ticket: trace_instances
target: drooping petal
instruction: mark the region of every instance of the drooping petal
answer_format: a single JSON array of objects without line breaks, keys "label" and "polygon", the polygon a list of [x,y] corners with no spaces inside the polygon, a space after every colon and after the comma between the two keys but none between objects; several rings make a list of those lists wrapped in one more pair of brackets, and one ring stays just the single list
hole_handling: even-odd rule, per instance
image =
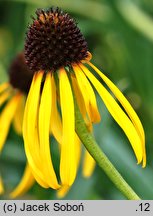
[{"label": "drooping petal", "polygon": [[60,94],[61,109],[62,115],[62,123],[63,127],[62,140],[61,148],[60,167],[60,174],[62,185],[66,186],[64,185],[71,186],[74,181],[76,175],[77,165],[76,161],[75,144],[75,130],[74,109],[74,104],[72,92],[71,88],[66,72],[64,68],[61,68],[59,74]]},{"label": "drooping petal", "polygon": [[137,131],[135,127],[129,118],[121,108],[113,97],[104,87],[94,76],[86,67],[81,64],[80,66],[85,74],[89,79],[96,89],[104,102],[108,110],[112,116],[119,125],[122,128],[129,140],[135,153],[138,163],[140,163],[143,159],[143,153],[142,142],[138,132]]},{"label": "drooping petal", "polygon": [[72,84],[74,92],[77,102],[78,105],[83,118],[88,129],[90,132],[92,129],[92,123],[88,117],[87,116],[86,108],[85,103],[80,90],[75,76],[72,74],[71,76]]},{"label": "drooping petal", "polygon": [[39,106],[40,92],[41,82],[43,77],[44,71],[40,71],[35,73],[29,92],[27,99],[24,113],[23,124],[23,133],[25,150],[29,165],[36,180],[42,187],[47,188],[49,187],[46,181],[42,171],[42,163],[40,157],[40,150],[38,134],[38,112]]},{"label": "drooping petal", "polygon": [[0,174],[0,194],[1,196],[4,192],[4,187],[3,182]]},{"label": "drooping petal", "polygon": [[43,171],[46,180],[49,186],[54,189],[58,189],[60,186],[58,183],[54,169],[52,162],[50,151],[49,135],[50,125],[51,114],[52,104],[52,94],[51,77],[51,73],[48,72],[48,74],[46,76],[41,98],[39,112],[39,130],[40,148],[40,152],[41,162],[43,166],[42,169],[42,173]]},{"label": "drooping petal", "polygon": [[56,194],[59,199],[60,197],[60,199],[66,196],[67,193],[69,192],[70,186],[66,185],[64,185],[58,190],[57,190]]},{"label": "drooping petal", "polygon": [[25,168],[24,173],[20,182],[16,187],[10,194],[10,198],[14,199],[15,198],[21,196],[27,192],[33,185],[35,181],[35,180],[32,174],[31,169],[28,164],[27,164]]},{"label": "drooping petal", "polygon": [[0,106],[4,105],[3,104],[4,102],[5,104],[5,102],[9,97],[9,96],[12,94],[8,91],[5,92],[0,95]]},{"label": "drooping petal", "polygon": [[92,64],[93,63],[88,62],[89,65],[94,69],[107,85],[110,89],[121,104],[127,113],[134,125],[142,141],[143,149],[143,167],[147,166],[146,165],[146,160],[145,143],[145,137],[144,130],[139,118],[129,102],[128,101],[124,96],[120,90],[115,86],[113,82],[106,77],[99,69]]},{"label": "drooping petal", "polygon": [[79,107],[81,113],[84,119],[86,118],[86,109],[83,97],[79,88],[78,83],[75,76],[72,74],[71,76],[72,84],[75,96],[76,96],[77,103]]},{"label": "drooping petal", "polygon": [[[77,134],[75,132],[75,140],[74,145],[75,143],[75,149],[76,159],[77,169],[79,168],[81,153],[81,142]],[[56,191],[58,192],[56,194],[58,198],[62,198],[65,197],[68,192],[69,192],[70,186],[66,185],[62,185],[60,189]]]},{"label": "drooping petal", "polygon": [[14,115],[13,122],[14,127],[16,131],[19,135],[22,135],[22,127],[23,119],[25,104],[25,98],[23,95],[19,103],[16,111]]},{"label": "drooping petal", "polygon": [[71,76],[72,84],[74,92],[77,102],[78,105],[83,118],[87,127],[89,131],[92,130],[92,123],[88,117],[87,116],[86,108],[84,100],[78,85],[78,83],[75,76],[72,74]]},{"label": "drooping petal", "polygon": [[16,95],[12,97],[12,98],[7,104],[0,115],[0,152],[1,152],[6,139],[6,137],[7,137],[11,122],[12,122],[14,115],[14,114],[16,111],[17,107],[22,95],[20,94],[22,93],[17,93]]},{"label": "drooping petal", "polygon": [[52,103],[51,118],[51,126],[50,124],[51,128],[51,131],[59,144],[61,144],[62,140],[62,126],[60,114],[59,114],[57,106],[57,101],[56,90],[56,86],[54,78],[54,76],[51,77],[52,87]]},{"label": "drooping petal", "polygon": [[96,100],[96,98],[93,90],[91,86],[91,85],[82,71],[76,64],[75,66],[74,64],[73,69],[75,73],[78,84],[81,92],[84,99],[85,104],[88,115],[91,121],[92,122],[96,123],[100,121],[100,116],[97,105]]},{"label": "drooping petal", "polygon": [[83,162],[83,176],[87,178],[91,176],[94,170],[96,163],[92,156],[91,156],[87,150],[85,150],[85,152]]},{"label": "drooping petal", "polygon": [[75,149],[76,157],[77,169],[79,167],[81,155],[81,142],[77,134],[75,132]]},{"label": "drooping petal", "polygon": [[4,91],[8,88],[10,84],[8,82],[4,82],[6,83],[0,84],[0,93]]}]

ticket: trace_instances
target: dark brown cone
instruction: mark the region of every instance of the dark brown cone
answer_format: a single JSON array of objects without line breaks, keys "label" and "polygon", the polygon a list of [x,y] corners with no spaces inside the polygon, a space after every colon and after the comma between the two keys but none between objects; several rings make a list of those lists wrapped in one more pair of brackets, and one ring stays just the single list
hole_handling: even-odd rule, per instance
[{"label": "dark brown cone", "polygon": [[26,93],[30,92],[29,91],[33,76],[33,72],[29,70],[29,69],[25,62],[24,53],[21,53],[16,56],[16,57],[12,62],[9,69],[9,78],[10,83],[14,88],[18,89],[23,92]]},{"label": "dark brown cone", "polygon": [[86,58],[88,54],[87,53],[88,49],[87,47],[87,43],[75,22],[68,14],[57,8],[55,9],[51,8],[51,9],[45,11],[40,9],[36,11],[37,19],[33,18],[34,20],[32,24],[29,27],[27,34],[25,46],[25,56],[26,62],[30,69],[34,72],[39,70],[43,70],[47,71],[50,70],[54,71],[63,66],[69,66],[73,63],[76,63]]}]

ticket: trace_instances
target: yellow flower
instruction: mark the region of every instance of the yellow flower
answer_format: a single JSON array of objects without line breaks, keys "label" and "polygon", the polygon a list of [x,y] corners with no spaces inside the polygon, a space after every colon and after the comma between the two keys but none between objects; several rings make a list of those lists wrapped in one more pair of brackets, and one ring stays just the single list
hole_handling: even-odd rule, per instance
[{"label": "yellow flower", "polygon": [[[123,130],[130,142],[136,156],[138,165],[141,161],[144,168],[146,164],[145,141],[145,137],[142,125],[137,115],[129,103],[117,87],[100,71],[90,62],[91,56],[88,50],[86,41],[77,26],[75,22],[68,14],[57,8],[47,10],[37,10],[37,19],[33,18],[33,23],[29,26],[25,46],[25,58],[27,64],[34,74],[32,83],[28,95],[25,108],[23,123],[23,133],[26,156],[33,175],[38,183],[45,188],[52,188],[58,190],[58,196],[61,197],[67,192],[75,180],[80,158],[81,147],[79,138],[76,133],[75,128],[75,118],[74,97],[75,97],[84,120],[90,132],[92,132],[92,124],[100,121],[100,116],[93,87],[94,87],[102,99],[108,110],[114,119]],[[57,177],[52,160],[52,142],[50,142],[50,132],[59,143],[59,150],[60,158],[59,171],[60,181]],[[95,163],[91,156],[86,152],[85,160],[89,162],[84,165],[84,173],[87,177],[92,173]],[[110,92],[110,90],[119,102],[119,105]],[[105,83],[109,90],[104,87],[102,83]],[[97,79],[97,74],[102,82]]]},{"label": "yellow flower", "polygon": [[[15,58],[12,62],[9,69],[9,82],[2,83],[0,86],[0,108],[3,104],[2,112],[1,110],[0,117],[0,154],[1,154],[8,134],[11,123],[13,123],[14,127],[16,131],[19,135],[22,135],[22,128],[23,116],[25,104],[26,95],[28,92],[30,85],[32,81],[32,73],[27,67],[25,63],[24,54],[20,52]],[[26,191],[33,185],[34,181],[33,174],[32,176],[31,170],[27,164],[25,169],[24,174],[20,183],[11,194],[11,197],[15,197],[20,195],[24,193]],[[0,176],[0,194],[4,193],[4,188],[1,175]]]},{"label": "yellow flower", "polygon": [[0,174],[0,195],[3,194],[4,190],[4,188],[1,176]]}]

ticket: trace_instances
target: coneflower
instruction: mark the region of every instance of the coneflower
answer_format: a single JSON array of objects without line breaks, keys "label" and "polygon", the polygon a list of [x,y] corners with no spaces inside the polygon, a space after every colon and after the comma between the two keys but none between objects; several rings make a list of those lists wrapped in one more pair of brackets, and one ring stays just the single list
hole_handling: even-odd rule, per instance
[{"label": "coneflower", "polygon": [[[80,158],[80,141],[75,130],[75,110],[74,101],[75,99],[88,129],[92,132],[92,124],[100,121],[100,116],[93,87],[95,88],[112,116],[125,133],[131,144],[137,159],[138,164],[142,162],[143,168],[146,164],[145,137],[143,127],[137,115],[129,103],[117,87],[95,66],[90,61],[92,56],[88,50],[87,43],[73,18],[67,13],[58,8],[51,8],[47,10],[40,9],[36,11],[37,18],[33,18],[33,22],[28,28],[25,46],[25,57],[27,65],[33,72],[33,80],[28,95],[24,114],[23,127],[23,134],[26,154],[30,168],[37,182],[44,188],[52,188],[58,190],[58,195],[62,197],[73,183],[75,179]],[[55,137],[59,144],[60,164],[59,170],[60,182],[55,172],[52,160],[52,144],[50,141],[50,132]],[[109,89],[109,92],[97,78],[97,74]],[[94,164],[92,157],[87,153],[89,161]],[[90,162],[89,169],[85,175],[91,175]],[[111,94],[110,90],[119,102],[119,105]]]},{"label": "coneflower", "polygon": [[[15,57],[11,63],[8,71],[9,81],[4,83],[0,84],[0,105],[1,109],[0,116],[0,154],[1,154],[12,122],[15,129],[15,131],[20,135],[22,135],[22,129],[23,115],[25,106],[25,102],[26,98],[28,92],[32,81],[33,73],[30,71],[25,62],[24,53],[22,52]],[[17,187],[11,194],[12,198],[22,194],[26,191],[32,186],[34,182],[34,178],[30,169],[27,163],[22,179]],[[0,174],[0,194],[4,193],[4,186],[2,182],[2,177]]]}]

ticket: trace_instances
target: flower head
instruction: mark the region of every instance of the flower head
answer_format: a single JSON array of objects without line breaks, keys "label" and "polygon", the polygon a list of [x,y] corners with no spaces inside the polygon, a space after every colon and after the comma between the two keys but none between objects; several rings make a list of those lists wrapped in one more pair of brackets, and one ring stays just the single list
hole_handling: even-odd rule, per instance
[{"label": "flower head", "polygon": [[[25,104],[25,99],[31,84],[32,80],[33,73],[30,71],[25,63],[24,53],[23,52],[19,54],[15,57],[15,59],[11,62],[8,72],[9,70],[9,81],[1,84],[0,87],[0,107],[3,106],[0,115],[0,153],[2,152],[11,124],[12,122],[16,131],[19,135],[22,135],[22,126],[23,116]],[[29,168],[28,163],[27,165],[21,182],[12,194],[12,197],[19,195],[25,191],[33,184],[34,180],[34,179]],[[4,189],[1,174],[0,177],[0,194],[4,192]],[[26,184],[26,181],[28,181],[28,184]]]},{"label": "flower head", "polygon": [[[144,167],[146,163],[145,142],[143,127],[137,115],[129,103],[117,87],[100,71],[90,62],[91,56],[88,50],[86,41],[73,19],[68,14],[57,8],[46,10],[36,10],[37,19],[33,18],[33,22],[28,28],[25,46],[25,57],[27,65],[34,73],[33,79],[27,99],[26,104],[23,123],[23,133],[26,153],[29,165],[36,180],[42,187],[47,188],[51,187],[58,190],[58,195],[63,196],[75,180],[79,162],[81,145],[75,130],[75,114],[74,97],[75,97],[81,113],[88,128],[92,133],[92,124],[100,121],[100,116],[93,87],[94,86],[112,116],[122,129],[129,140],[135,153],[138,163],[142,162]],[[55,137],[59,144],[60,164],[59,170],[60,178],[59,182],[54,167],[52,159],[52,142],[50,142],[50,133]],[[86,151],[86,162],[84,168],[84,174],[88,177],[91,173],[95,163],[91,156]],[[120,106],[111,94],[96,77],[94,73],[103,81],[122,106]]]},{"label": "flower head", "polygon": [[28,94],[29,89],[32,81],[33,74],[31,70],[30,71],[25,62],[25,60],[24,53],[22,52],[15,57],[15,58],[10,65],[9,70],[9,83],[13,89],[15,89],[25,94]]},{"label": "flower head", "polygon": [[33,75],[26,65],[25,62],[23,53],[19,53],[16,57],[12,62],[9,68],[9,82],[2,83],[0,86],[0,106],[5,105],[0,115],[0,150],[2,150],[2,148],[5,142],[5,140],[7,136],[11,122],[13,121],[17,132],[22,133],[22,127],[21,118],[22,118],[20,114],[18,114],[22,112],[22,116],[23,115],[23,111],[24,95],[27,93],[31,83],[32,79],[32,75]]},{"label": "flower head", "polygon": [[30,69],[35,72],[41,69],[46,71],[50,71],[54,72],[61,67],[66,66],[71,66],[72,63],[81,61],[87,57],[87,43],[84,38],[82,34],[76,24],[73,18],[70,17],[69,14],[65,13],[59,8],[52,8],[45,11],[40,9],[36,11],[37,19],[33,18],[34,20],[28,31],[25,46],[25,55],[26,61]]}]

